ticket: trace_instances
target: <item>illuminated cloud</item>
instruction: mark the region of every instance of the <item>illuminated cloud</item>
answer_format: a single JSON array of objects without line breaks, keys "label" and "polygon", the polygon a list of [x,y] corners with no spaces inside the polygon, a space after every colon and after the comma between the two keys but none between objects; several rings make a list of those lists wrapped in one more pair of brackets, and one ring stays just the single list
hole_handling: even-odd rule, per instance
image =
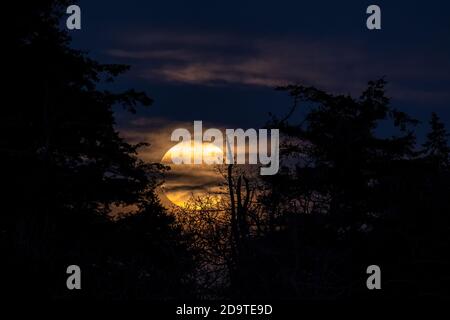
[{"label": "illuminated cloud", "polygon": [[282,37],[200,33],[185,31],[154,31],[135,35],[124,40],[122,48],[114,48],[107,51],[110,56],[132,62],[137,76],[158,83],[174,83],[212,86],[217,85],[245,85],[273,87],[290,83],[298,83],[317,86],[334,92],[359,93],[368,80],[386,76],[396,84],[390,92],[393,96],[404,100],[449,99],[448,91],[438,86],[414,88],[409,83],[426,79],[438,82],[447,80],[450,62],[436,53],[436,62],[429,61],[429,57],[417,51],[413,54],[405,55],[406,47],[399,51],[393,50],[382,54],[369,52],[363,45],[340,40],[318,41],[297,37]]}]

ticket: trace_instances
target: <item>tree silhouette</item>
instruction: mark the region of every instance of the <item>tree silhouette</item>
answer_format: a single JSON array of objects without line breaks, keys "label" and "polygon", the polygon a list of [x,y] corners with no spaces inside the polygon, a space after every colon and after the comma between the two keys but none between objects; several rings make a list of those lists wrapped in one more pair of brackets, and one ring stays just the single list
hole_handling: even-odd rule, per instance
[{"label": "tree silhouette", "polygon": [[[448,236],[445,231],[449,225],[448,214],[449,202],[444,194],[449,191],[448,169],[435,167],[422,157],[415,144],[414,126],[418,122],[406,114],[391,107],[385,93],[385,80],[371,81],[359,99],[348,96],[330,94],[315,88],[295,85],[277,89],[289,92],[295,101],[286,116],[280,120],[274,117],[267,126],[280,128],[284,136],[281,153],[283,166],[278,175],[265,177],[266,189],[259,193],[259,201],[264,207],[262,214],[267,216],[266,232],[253,235],[246,244],[246,259],[239,264],[241,276],[233,294],[245,297],[286,298],[352,298],[377,297],[376,293],[368,291],[365,285],[367,265],[378,264],[387,272],[384,276],[384,297],[400,296],[443,295],[437,279],[430,280],[434,270],[448,263]],[[440,154],[447,155],[445,133],[435,119],[431,135],[434,142],[425,145],[439,145]],[[379,124],[389,121],[398,134],[391,137],[380,137],[376,130]],[[306,108],[306,116],[300,124],[289,124],[290,117],[299,107]]]},{"label": "tree silhouette", "polygon": [[439,164],[444,166],[448,166],[450,162],[449,156],[450,152],[450,148],[448,145],[448,137],[450,136],[446,131],[444,124],[440,120],[436,113],[432,112],[430,123],[431,131],[427,135],[427,140],[424,144],[424,151],[425,155],[436,160]]},{"label": "tree silhouette", "polygon": [[[8,80],[12,88],[7,92],[8,107],[4,109],[1,126],[1,155],[3,160],[7,185],[4,192],[1,229],[3,259],[2,272],[8,279],[1,288],[11,296],[70,297],[74,295],[118,298],[125,297],[169,298],[182,294],[189,285],[188,276],[192,263],[179,231],[175,228],[153,192],[164,168],[157,164],[143,163],[137,156],[137,151],[142,144],[132,145],[123,140],[115,128],[113,108],[118,105],[134,113],[139,105],[150,105],[152,101],[145,93],[132,90],[116,93],[103,88],[117,76],[128,70],[128,66],[102,64],[88,57],[85,53],[71,48],[69,35],[60,26],[60,20],[69,2],[46,0],[27,4],[17,3],[15,22],[11,30],[12,40],[7,46],[13,56],[8,62],[15,69]],[[65,286],[66,269],[69,264],[80,264],[85,282],[81,293],[69,292]],[[135,217],[114,223],[108,216],[113,206],[135,206]]]},{"label": "tree silhouette", "polygon": [[[351,299],[438,296],[446,296],[442,285],[442,270],[449,262],[449,220],[450,204],[446,195],[450,192],[449,170],[441,160],[448,159],[446,133],[436,116],[432,116],[431,131],[423,151],[416,145],[414,128],[418,122],[405,113],[392,108],[385,94],[386,81],[371,81],[359,99],[345,95],[334,95],[315,88],[295,85],[277,89],[289,92],[294,101],[286,116],[279,119],[273,117],[267,126],[279,128],[282,134],[280,172],[276,175],[257,178],[246,166],[230,165],[223,169],[225,197],[220,204],[211,204],[208,197],[194,199],[190,207],[175,210],[177,218],[192,237],[191,245],[202,262],[201,289],[208,297],[283,299]],[[366,289],[367,267],[373,264],[379,265],[383,273],[383,293]],[[395,133],[390,137],[381,136],[377,128],[380,123],[389,123]],[[292,116],[299,108],[304,108],[305,116],[300,123],[290,123]]]}]

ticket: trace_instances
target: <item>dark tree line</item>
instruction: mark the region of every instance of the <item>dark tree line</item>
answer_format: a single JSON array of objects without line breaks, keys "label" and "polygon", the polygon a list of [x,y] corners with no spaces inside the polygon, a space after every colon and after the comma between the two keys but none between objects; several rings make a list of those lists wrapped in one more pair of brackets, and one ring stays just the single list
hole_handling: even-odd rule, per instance
[{"label": "dark tree line", "polygon": [[[6,47],[11,56],[7,63],[12,67],[2,111],[1,132],[1,154],[4,176],[3,201],[0,230],[2,289],[6,296],[63,298],[67,296],[118,298],[172,298],[184,295],[193,288],[189,276],[193,263],[183,237],[153,192],[164,169],[161,165],[144,163],[135,156],[140,145],[132,145],[124,141],[114,127],[113,106],[121,106],[133,113],[140,105],[149,106],[152,101],[145,93],[132,90],[118,93],[100,89],[100,85],[109,82],[127,70],[127,66],[102,64],[90,58],[84,53],[70,48],[70,36],[60,26],[61,17],[69,3],[65,1],[18,2],[13,12],[15,21],[9,29],[10,37]],[[80,265],[83,275],[83,290],[79,293],[69,292],[66,287],[66,267],[72,264]],[[135,215],[114,223],[107,215],[113,206],[135,205]]]},{"label": "dark tree line", "polygon": [[[437,115],[433,113],[430,122],[430,131],[423,146],[416,144],[415,129],[418,121],[391,106],[385,94],[386,83],[383,79],[369,83],[359,99],[344,95],[333,95],[315,88],[296,85],[278,88],[293,97],[293,104],[286,116],[280,119],[273,117],[266,127],[279,128],[282,134],[280,171],[277,175],[261,177],[249,166],[228,166],[221,170],[224,176],[223,202],[213,206],[208,199],[194,199],[192,209],[185,208],[176,214],[195,237],[194,245],[202,254],[208,281],[201,282],[199,290],[210,294],[211,288],[219,297],[281,299],[336,299],[448,297],[446,270],[450,262],[450,199],[450,157],[447,131]],[[366,286],[367,268],[371,265],[379,265],[382,271],[382,291],[369,291]],[[381,123],[390,123],[393,134],[384,138],[377,129]],[[291,120],[293,114],[301,107],[306,115],[298,124]]]},{"label": "dark tree line", "polygon": [[[266,227],[263,232],[256,232],[242,248],[246,250],[237,269],[240,275],[232,286],[234,296],[270,298],[339,299],[375,297],[386,298],[448,297],[448,279],[445,275],[450,263],[450,199],[450,152],[447,133],[443,124],[433,112],[430,122],[430,132],[424,145],[417,145],[414,129],[418,121],[391,107],[385,93],[385,80],[369,82],[367,89],[356,99],[347,95],[333,95],[314,88],[295,85],[279,88],[292,96],[294,105],[283,119],[273,118],[267,126],[281,129],[284,136],[281,153],[283,166],[278,175],[265,177],[263,191],[259,195],[257,210]],[[371,264],[379,265],[383,271],[383,292],[368,291],[366,287],[366,268]],[[389,137],[380,137],[376,130],[381,122],[390,122],[396,133]],[[300,108],[304,108],[306,115],[299,124],[290,122],[291,116]]]}]

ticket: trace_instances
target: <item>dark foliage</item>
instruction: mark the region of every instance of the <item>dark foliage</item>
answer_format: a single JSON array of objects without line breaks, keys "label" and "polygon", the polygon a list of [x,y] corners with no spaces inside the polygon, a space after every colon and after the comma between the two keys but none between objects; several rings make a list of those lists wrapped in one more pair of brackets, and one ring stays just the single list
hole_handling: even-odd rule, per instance
[{"label": "dark foliage", "polygon": [[[321,299],[362,299],[368,297],[392,298],[423,297],[448,297],[446,270],[450,264],[450,200],[450,173],[448,165],[449,151],[445,129],[435,114],[431,115],[431,131],[422,151],[415,145],[414,126],[417,122],[404,113],[391,108],[385,94],[385,80],[369,83],[367,89],[358,100],[348,96],[332,95],[311,87],[289,86],[278,89],[288,92],[294,99],[294,106],[284,119],[272,119],[269,126],[281,128],[285,136],[283,151],[285,167],[278,175],[267,178],[267,191],[260,199],[272,225],[267,234],[256,238],[248,244],[247,260],[243,264],[236,294],[247,297]],[[378,292],[366,289],[366,268],[374,263],[383,269],[383,290]],[[398,134],[388,138],[378,137],[376,129],[381,121],[391,121],[393,128],[398,128]],[[289,117],[300,107],[310,108],[302,124],[290,124]]]},{"label": "dark foliage", "polygon": [[[76,294],[81,297],[114,298],[150,298],[167,299],[186,294],[190,287],[189,273],[192,268],[192,261],[183,237],[156,198],[154,191],[163,168],[156,164],[146,164],[137,158],[136,153],[140,145],[131,145],[124,141],[114,127],[113,106],[122,106],[133,113],[139,105],[150,105],[152,101],[145,93],[130,90],[116,94],[99,88],[106,81],[110,81],[127,70],[128,66],[99,64],[85,54],[69,47],[70,37],[59,25],[61,13],[65,13],[66,1],[37,1],[23,6],[20,1],[14,13],[16,22],[11,29],[12,41],[8,45],[13,72],[7,80],[10,85],[2,112],[1,131],[1,156],[4,175],[3,202],[0,231],[2,255],[2,291],[8,295],[62,298]],[[68,292],[65,283],[67,265],[78,264],[83,271],[84,286],[80,293]],[[137,205],[135,216],[116,222],[107,216],[111,206]]]}]

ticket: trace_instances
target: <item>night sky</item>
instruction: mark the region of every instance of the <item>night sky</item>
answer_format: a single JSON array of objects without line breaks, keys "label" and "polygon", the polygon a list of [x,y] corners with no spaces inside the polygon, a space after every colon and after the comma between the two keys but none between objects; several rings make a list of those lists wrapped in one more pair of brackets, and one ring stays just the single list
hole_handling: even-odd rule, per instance
[{"label": "night sky", "polygon": [[[274,91],[273,86],[294,83],[313,85],[330,92],[359,94],[369,80],[385,76],[388,82],[388,95],[392,97],[392,105],[411,114],[423,123],[417,132],[422,136],[428,129],[426,124],[432,111],[436,111],[445,123],[450,127],[450,3],[446,1],[250,1],[84,1],[79,2],[82,12],[82,31],[71,31],[74,47],[89,52],[90,56],[104,63],[124,63],[131,66],[130,72],[120,77],[114,85],[116,89],[133,88],[146,91],[156,102],[151,106],[132,115],[118,109],[116,114],[120,130],[140,141],[142,132],[163,132],[161,128],[201,120],[217,127],[238,128],[259,127],[267,121],[269,112],[282,115],[289,109],[290,101],[286,94]],[[382,30],[370,31],[366,27],[366,7],[371,4],[380,5],[382,12]],[[388,129],[381,128],[380,133],[389,134]],[[159,139],[155,133],[149,139]]]},{"label": "night sky", "polygon": [[[8,97],[0,129],[5,134],[0,147],[6,176],[0,225],[0,266],[2,299],[41,304],[44,300],[78,304],[93,301],[147,301],[145,315],[199,319],[217,314],[254,319],[303,312],[303,305],[314,311],[331,310],[355,301],[380,306],[385,302],[409,301],[413,304],[450,297],[450,0],[246,0],[37,0],[17,1],[10,12],[15,20],[7,30],[8,72]],[[381,7],[381,30],[368,30],[366,9],[372,4]],[[289,91],[275,88],[290,85],[318,88],[298,91],[303,99],[295,109]],[[66,24],[73,4],[81,8],[81,30],[73,30],[79,23]],[[194,121],[203,121],[203,132],[214,127],[209,142],[193,132]],[[131,69],[109,81],[121,69],[110,64],[129,65]],[[170,137],[176,128],[189,129],[191,141],[185,131]],[[359,100],[370,82],[370,90]]]}]

